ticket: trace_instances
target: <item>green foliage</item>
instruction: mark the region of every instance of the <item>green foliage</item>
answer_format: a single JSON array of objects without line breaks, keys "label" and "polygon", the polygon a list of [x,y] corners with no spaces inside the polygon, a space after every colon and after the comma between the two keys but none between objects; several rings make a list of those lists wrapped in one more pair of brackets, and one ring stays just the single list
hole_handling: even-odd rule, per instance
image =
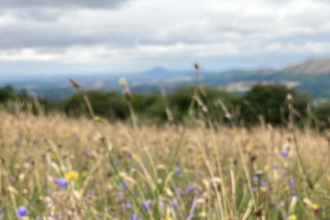
[{"label": "green foliage", "polygon": [[[128,117],[129,113],[125,99],[121,94],[112,91],[108,92],[99,91],[91,90],[86,93],[94,109],[95,114],[109,119],[110,120],[120,119],[124,119]],[[87,106],[86,106],[82,96],[78,93],[71,95],[71,97],[63,103],[63,108],[66,113],[73,116],[79,116],[87,113]]]},{"label": "green foliage", "polygon": [[293,105],[295,110],[295,118],[298,123],[307,116],[306,110],[308,105],[311,101],[311,95],[308,93],[299,93],[290,89],[283,85],[275,85],[277,84],[268,85],[256,84],[247,93],[245,97],[246,101],[250,104],[252,109],[254,109],[255,113],[264,117],[265,121],[274,125],[280,125],[286,122],[286,120],[288,117],[288,108],[285,102],[287,94],[293,95]]},{"label": "green foliage", "polygon": [[[234,125],[254,126],[260,123],[260,115],[264,118],[266,123],[274,125],[285,125],[288,117],[288,108],[285,102],[286,96],[289,93],[293,95],[293,103],[295,111],[295,122],[299,127],[310,126],[317,126],[321,128],[325,128],[330,127],[329,119],[330,115],[330,102],[323,102],[313,106],[307,111],[308,107],[311,102],[311,94],[306,92],[300,93],[286,87],[287,86],[273,84],[269,85],[255,84],[245,95],[240,96],[208,86],[199,85],[198,95],[201,105],[195,105],[194,110],[194,116],[209,122],[216,123],[222,122]],[[166,107],[171,110],[175,122],[181,123],[188,110],[190,102],[194,93],[194,87],[190,86],[176,90],[164,97],[161,96],[159,92],[137,93],[133,93],[131,96],[132,105],[139,119],[162,123],[168,120],[168,116],[166,112]],[[22,110],[29,110],[36,114],[42,112],[46,114],[55,110],[64,112],[68,115],[73,116],[88,115],[87,107],[80,93],[76,93],[66,100],[60,103],[56,103],[43,98],[36,99],[28,95],[26,91],[18,92],[10,86],[0,88],[0,102],[5,106],[11,101],[23,103]],[[116,120],[128,120],[130,115],[126,100],[123,94],[113,91],[107,91],[89,90],[86,93],[90,100],[96,114],[111,121]]]}]

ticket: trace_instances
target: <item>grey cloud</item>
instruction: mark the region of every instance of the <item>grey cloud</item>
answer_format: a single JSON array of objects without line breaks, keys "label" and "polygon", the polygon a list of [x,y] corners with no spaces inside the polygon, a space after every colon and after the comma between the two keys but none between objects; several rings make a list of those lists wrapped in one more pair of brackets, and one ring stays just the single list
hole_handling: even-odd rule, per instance
[{"label": "grey cloud", "polygon": [[54,7],[58,8],[69,7],[76,7],[97,8],[109,8],[116,7],[123,3],[127,1],[128,0],[0,0],[0,7],[3,8],[16,8],[37,7]]}]

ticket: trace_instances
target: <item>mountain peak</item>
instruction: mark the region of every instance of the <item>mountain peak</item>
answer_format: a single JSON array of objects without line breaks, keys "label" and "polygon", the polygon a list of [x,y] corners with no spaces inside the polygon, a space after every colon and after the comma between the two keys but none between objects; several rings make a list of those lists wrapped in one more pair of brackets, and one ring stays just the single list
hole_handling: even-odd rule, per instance
[{"label": "mountain peak", "polygon": [[305,61],[300,64],[296,65],[292,65],[281,69],[281,71],[294,73],[295,74],[329,74],[330,72],[330,58],[314,58]]}]

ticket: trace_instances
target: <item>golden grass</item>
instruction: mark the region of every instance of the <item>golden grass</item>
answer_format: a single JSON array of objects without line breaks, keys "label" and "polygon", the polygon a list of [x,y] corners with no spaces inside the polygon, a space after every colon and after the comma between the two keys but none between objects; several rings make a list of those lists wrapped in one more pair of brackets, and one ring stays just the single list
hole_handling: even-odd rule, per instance
[{"label": "golden grass", "polygon": [[[28,207],[28,218],[34,219],[38,216],[44,219],[56,219],[56,215],[64,219],[132,219],[132,213],[137,213],[141,219],[147,219],[143,215],[149,215],[148,219],[295,219],[325,219],[330,217],[329,165],[328,141],[324,136],[312,130],[297,131],[297,139],[300,149],[303,163],[309,176],[315,185],[315,190],[309,189],[296,157],[294,145],[290,132],[286,129],[256,128],[250,130],[220,126],[212,129],[197,121],[192,121],[188,128],[180,151],[176,159],[176,167],[181,169],[181,174],[166,175],[166,170],[171,158],[172,152],[179,140],[183,127],[167,124],[161,127],[143,124],[139,126],[139,135],[130,125],[120,122],[112,124],[99,119],[108,143],[124,184],[120,184],[108,159],[107,153],[92,120],[85,118],[74,119],[58,114],[37,117],[27,113],[10,114],[0,110],[0,149],[1,153],[0,206],[8,210],[0,213],[6,219],[16,219],[15,210],[20,206]],[[55,178],[64,177],[71,170],[79,172],[78,180],[69,182],[67,188],[60,188]],[[150,206],[142,214],[138,204],[150,200]],[[125,189],[126,185],[134,193],[137,204]],[[279,152],[284,149],[288,149],[288,157],[283,157]],[[163,193],[156,189],[165,181]],[[187,185],[193,186],[193,192],[188,192]],[[177,189],[182,189],[183,195],[177,195]],[[156,209],[157,196],[160,208]],[[290,185],[290,181],[295,180],[295,186]],[[172,205],[173,201],[177,201],[179,205]],[[133,154],[131,159],[128,154]]]}]

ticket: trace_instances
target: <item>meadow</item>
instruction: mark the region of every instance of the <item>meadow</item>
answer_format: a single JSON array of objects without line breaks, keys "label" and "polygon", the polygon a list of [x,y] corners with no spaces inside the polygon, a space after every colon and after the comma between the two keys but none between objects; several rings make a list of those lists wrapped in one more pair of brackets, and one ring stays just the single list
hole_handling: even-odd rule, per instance
[{"label": "meadow", "polygon": [[[0,213],[1,219],[118,219],[143,220],[206,219],[210,220],[221,219],[231,220],[238,219],[290,219],[327,219],[330,215],[330,175],[329,170],[330,158],[327,134],[325,130],[321,133],[307,127],[299,130],[292,125],[275,127],[263,124],[249,129],[232,124],[231,126],[199,119],[191,111],[195,103],[194,98],[189,112],[184,123],[175,124],[169,121],[161,125],[146,123],[135,118],[134,111],[129,103],[129,92],[123,83],[125,94],[131,111],[133,124],[128,122],[110,122],[94,114],[87,97],[86,99],[91,115],[71,118],[61,113],[40,114],[36,116],[27,111],[21,111],[18,103],[12,105],[12,111],[0,109]],[[203,106],[195,95],[197,104],[202,108]],[[74,81],[75,88],[81,89]]]}]

